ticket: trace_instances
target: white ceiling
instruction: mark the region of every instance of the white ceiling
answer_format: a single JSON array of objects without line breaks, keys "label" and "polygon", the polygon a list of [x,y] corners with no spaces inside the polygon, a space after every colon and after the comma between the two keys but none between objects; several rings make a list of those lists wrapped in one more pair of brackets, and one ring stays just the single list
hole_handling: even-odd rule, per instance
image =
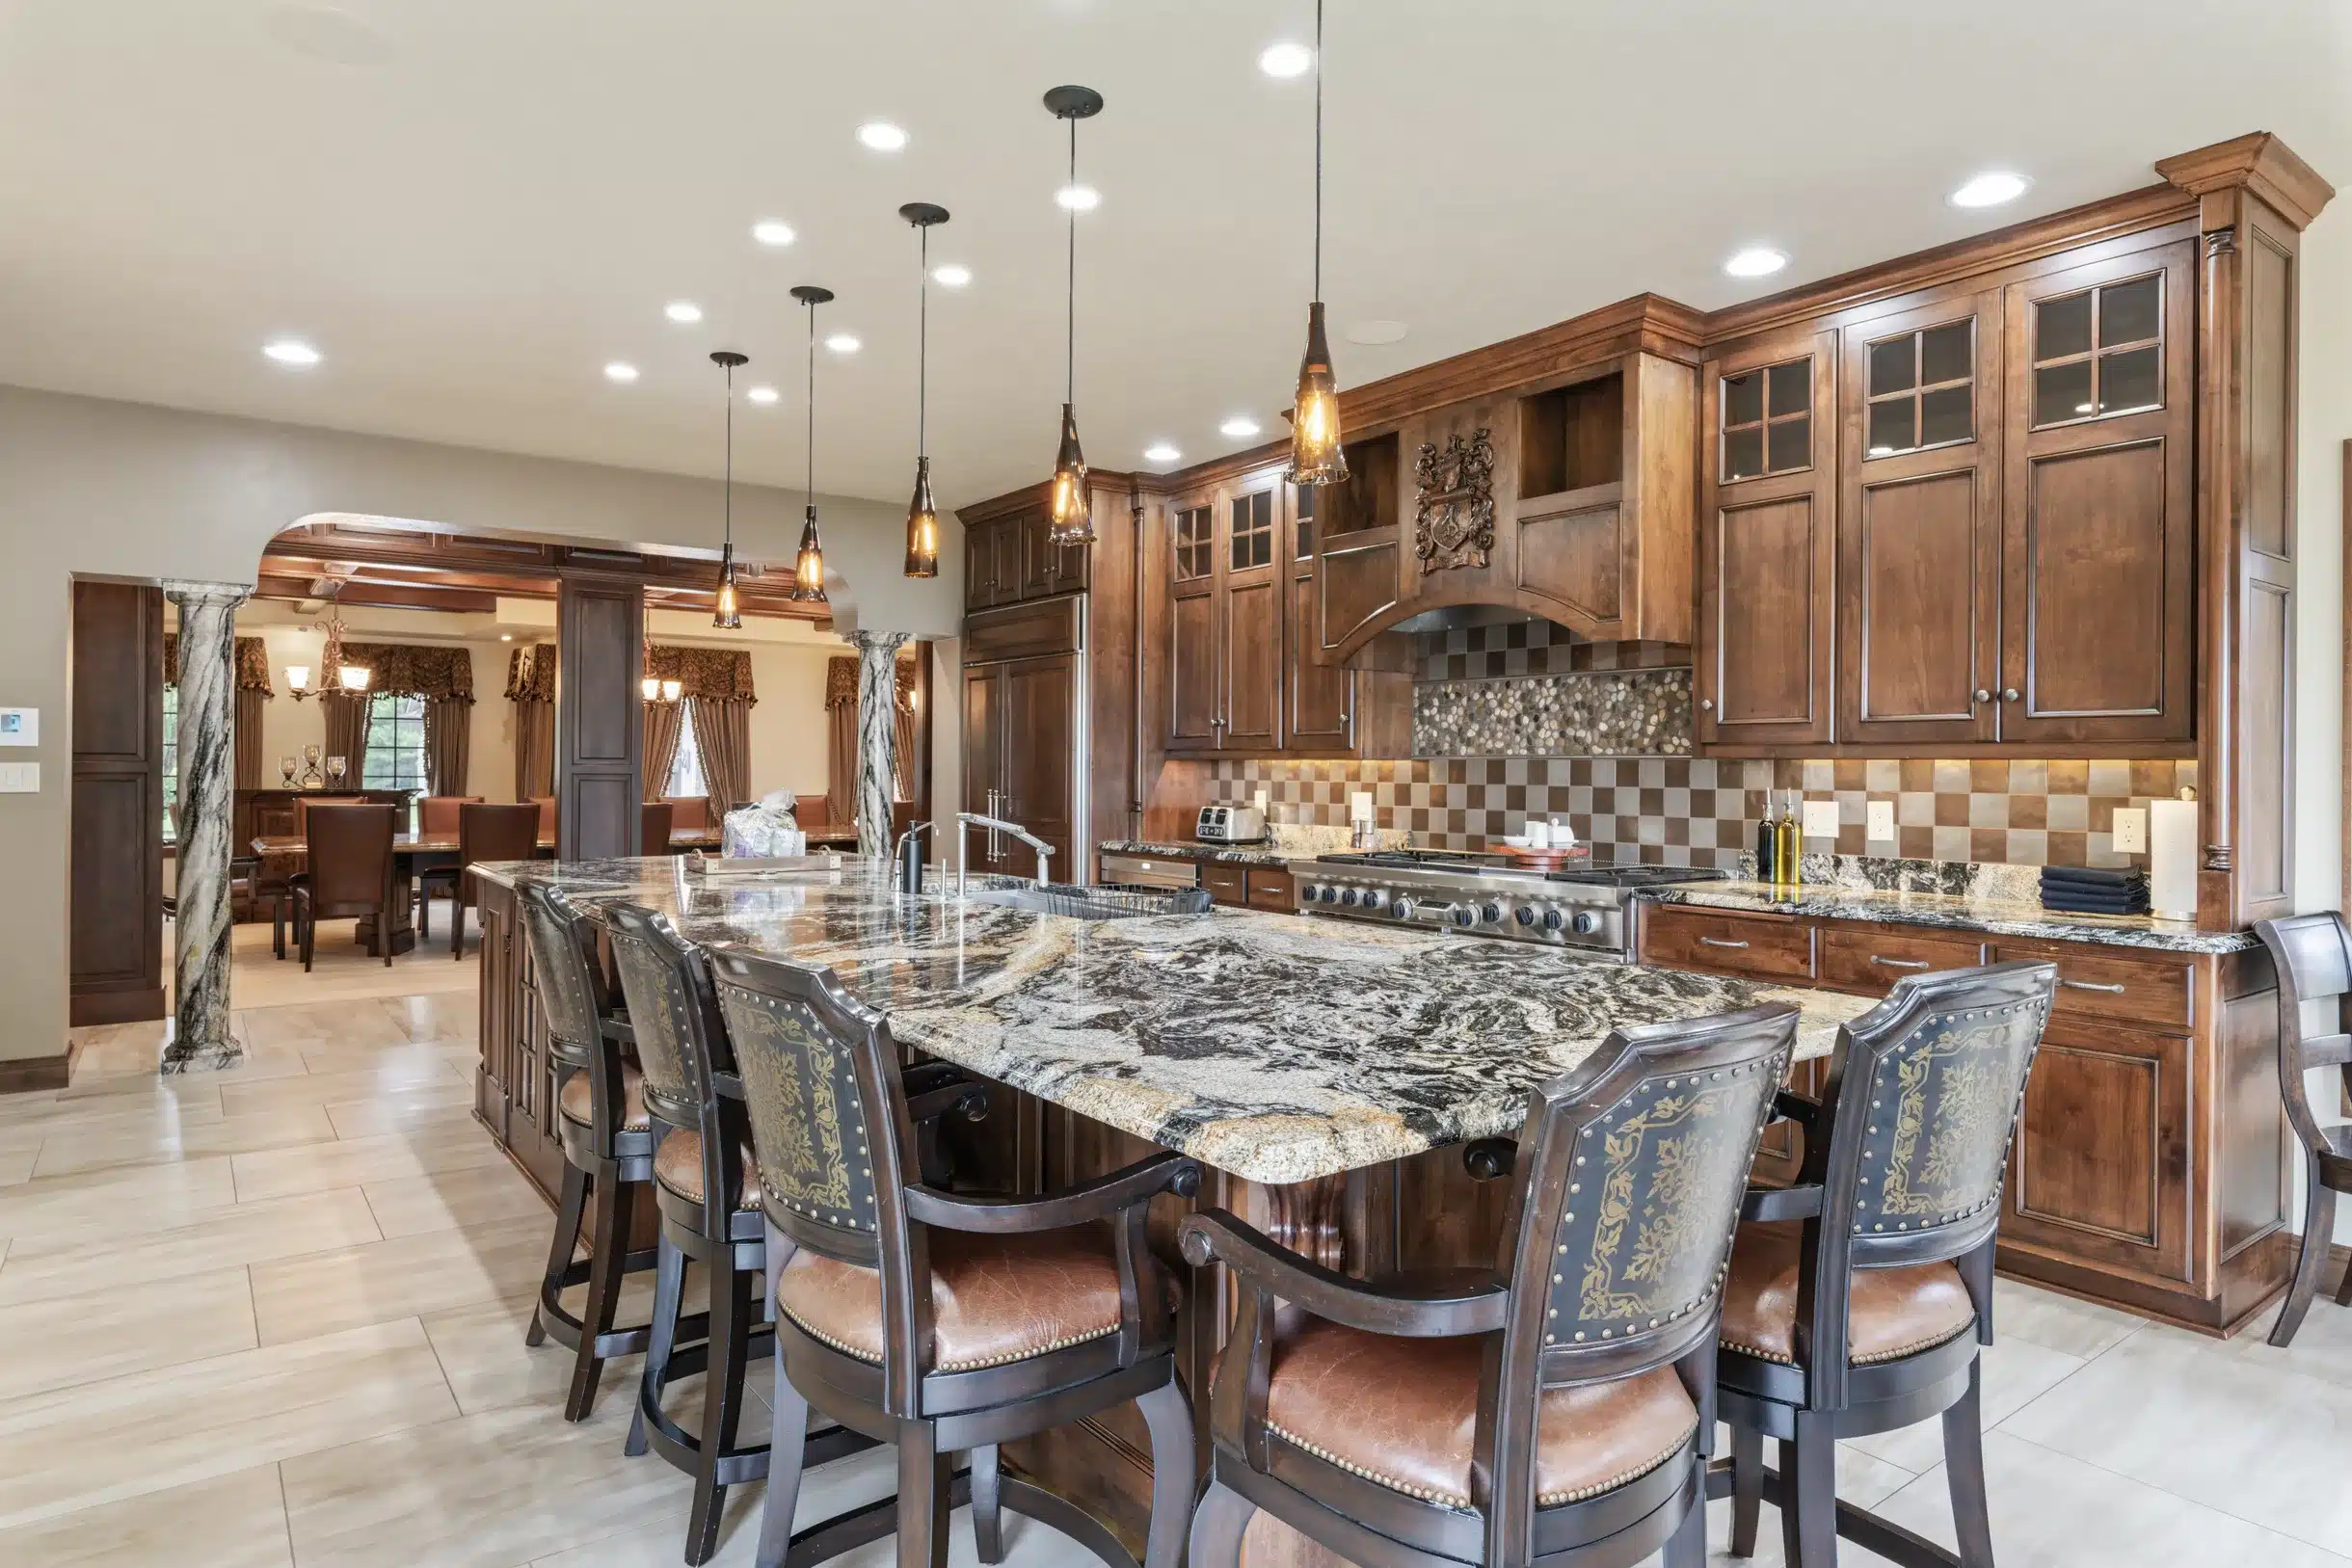
[{"label": "white ceiling", "polygon": [[[1081,173],[1105,198],[1081,223],[1078,405],[1091,461],[1125,468],[1157,438],[1196,461],[1235,447],[1215,427],[1237,409],[1273,425],[1295,375],[1308,284],[1309,84],[1262,76],[1258,50],[1312,29],[1307,0],[0,0],[0,381],[681,472],[718,471],[720,395],[710,349],[739,347],[784,400],[737,412],[738,473],[796,487],[802,465],[802,325],[786,289],[806,279],[839,292],[822,324],[865,339],[855,359],[819,354],[819,489],[896,499],[912,479],[916,246],[895,208],[917,199],[953,209],[933,254],[975,269],[968,291],[933,290],[931,442],[942,501],[953,505],[1040,478],[1051,461],[1062,372],[1062,130],[1037,102],[1057,82],[1096,86],[1109,106],[1081,131]],[[1977,0],[1964,8],[1867,0],[1334,0],[1328,20],[1326,294],[1337,329],[1369,317],[1407,322],[1402,343],[1334,346],[1350,385],[1545,324],[1647,287],[1705,308],[2152,181],[2152,160],[2255,128],[2277,130],[2335,181],[2352,183],[2343,87],[2352,60],[2343,0]],[[1955,211],[1942,199],[1966,173],[1999,165],[2034,177],[2025,199],[1991,214]],[[1770,283],[1734,283],[1719,263],[1751,242],[1786,250],[1792,267]],[[256,352],[286,333],[316,343],[326,363],[289,373]],[[856,124],[887,117],[914,138],[893,157],[858,146]],[[747,231],[769,216],[793,225],[798,244],[767,252]],[[661,307],[683,297],[706,307],[701,326],[672,327]],[[601,379],[613,358],[643,368],[630,388]]]}]

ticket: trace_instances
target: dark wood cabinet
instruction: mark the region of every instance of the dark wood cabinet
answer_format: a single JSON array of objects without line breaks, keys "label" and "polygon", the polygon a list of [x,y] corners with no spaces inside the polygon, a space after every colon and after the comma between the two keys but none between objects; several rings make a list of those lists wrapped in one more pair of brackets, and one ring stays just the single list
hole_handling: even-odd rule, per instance
[{"label": "dark wood cabinet", "polygon": [[70,895],[67,914],[69,1023],[75,1026],[160,1019],[165,1013],[166,990],[162,974],[164,773],[162,592],[152,587],[81,580],[71,587]]},{"label": "dark wood cabinet", "polygon": [[1271,753],[1284,746],[1284,630],[1292,572],[1287,489],[1270,470],[1239,482],[1175,497],[1166,508],[1165,545],[1171,603],[1164,645],[1166,706],[1163,744],[1169,753]]},{"label": "dark wood cabinet", "polygon": [[1227,907],[1249,908],[1271,913],[1296,913],[1294,874],[1282,867],[1244,865],[1212,861],[1201,864],[1199,885],[1208,890],[1215,904]]},{"label": "dark wood cabinet", "polygon": [[1020,603],[1062,594],[1084,591],[1088,587],[1090,551],[1082,547],[1054,545],[1050,540],[1050,521],[1042,505],[1030,505],[1006,515],[990,517],[965,523],[966,571],[966,610],[978,610]]},{"label": "dark wood cabinet", "polygon": [[[1054,847],[1048,874],[1062,881],[1083,880],[1087,866],[1076,858],[1083,783],[1077,770],[1083,681],[1083,600],[1064,598],[992,612],[968,622],[964,652],[961,731],[963,763],[962,810],[1018,823]],[[968,829],[965,863],[971,869],[1034,874],[1035,851],[999,831]]]},{"label": "dark wood cabinet", "polygon": [[1835,334],[1805,332],[1751,343],[1703,363],[1699,621],[1695,656],[1695,729],[1699,744],[1730,747],[1821,745],[1831,739],[1835,554],[1832,427],[1835,406]]}]

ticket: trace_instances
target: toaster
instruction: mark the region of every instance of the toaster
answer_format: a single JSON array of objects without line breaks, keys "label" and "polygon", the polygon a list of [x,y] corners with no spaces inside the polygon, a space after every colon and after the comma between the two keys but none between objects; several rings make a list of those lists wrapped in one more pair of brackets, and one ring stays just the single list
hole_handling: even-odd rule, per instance
[{"label": "toaster", "polygon": [[1215,805],[1201,807],[1196,821],[1195,837],[1202,843],[1248,843],[1263,841],[1268,834],[1264,813],[1254,807]]}]

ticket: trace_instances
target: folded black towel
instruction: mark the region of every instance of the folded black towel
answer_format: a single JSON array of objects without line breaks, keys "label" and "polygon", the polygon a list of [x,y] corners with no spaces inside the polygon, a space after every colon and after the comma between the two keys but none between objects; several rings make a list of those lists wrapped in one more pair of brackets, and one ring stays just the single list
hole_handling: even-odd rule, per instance
[{"label": "folded black towel", "polygon": [[2150,904],[2146,894],[2118,897],[2089,897],[2045,891],[2042,899],[2045,910],[2073,913],[2123,915],[2149,913]]},{"label": "folded black towel", "polygon": [[2090,891],[2122,891],[2146,888],[2147,872],[2139,867],[2106,867],[2045,866],[2040,874],[2043,888],[2063,887]]}]

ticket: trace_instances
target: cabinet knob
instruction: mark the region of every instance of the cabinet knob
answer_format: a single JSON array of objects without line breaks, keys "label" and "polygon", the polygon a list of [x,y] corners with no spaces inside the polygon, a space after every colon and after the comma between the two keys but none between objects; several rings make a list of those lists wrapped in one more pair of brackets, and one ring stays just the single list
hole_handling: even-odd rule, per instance
[{"label": "cabinet knob", "polygon": [[1983,703],[1991,700],[1991,694],[1988,689],[1978,688],[1973,693],[1973,700],[1978,703]]},{"label": "cabinet knob", "polygon": [[1701,698],[1697,704],[1700,711],[1713,711],[1714,705],[1711,698]]},{"label": "cabinet knob", "polygon": [[2001,694],[2004,702],[2014,703],[2018,701],[2020,694],[2018,688],[2014,687],[2004,687]]}]

